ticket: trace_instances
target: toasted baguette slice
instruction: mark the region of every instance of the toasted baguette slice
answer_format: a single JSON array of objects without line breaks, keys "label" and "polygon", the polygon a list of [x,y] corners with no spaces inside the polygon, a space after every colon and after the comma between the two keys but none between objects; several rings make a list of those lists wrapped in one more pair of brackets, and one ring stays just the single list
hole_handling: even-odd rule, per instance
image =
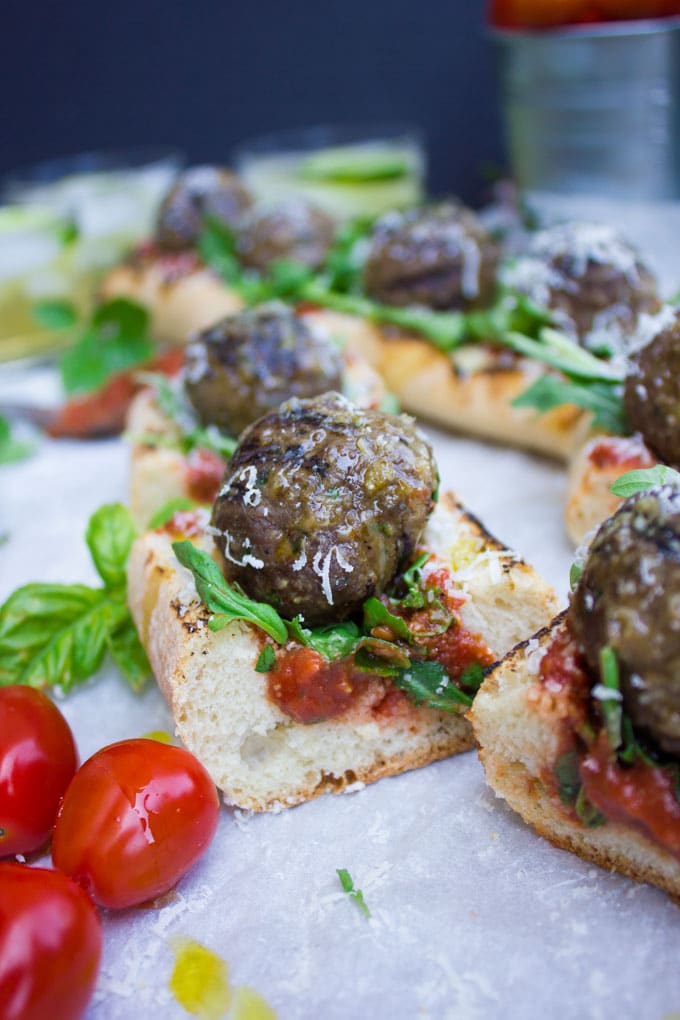
[{"label": "toasted baguette slice", "polygon": [[99,293],[105,301],[119,296],[136,300],[148,308],[151,318],[150,328],[153,336],[162,343],[184,344],[193,333],[211,326],[222,317],[240,310],[245,305],[239,294],[225,285],[216,274],[190,255],[184,257],[189,260],[188,266],[176,264],[182,256],[165,256],[159,255],[134,259],[111,270],[102,281]]},{"label": "toasted baguette slice", "polygon": [[567,460],[587,432],[590,414],[572,405],[563,405],[541,415],[531,408],[514,408],[511,403],[545,372],[544,366],[524,358],[513,361],[510,367],[502,353],[480,344],[463,345],[450,357],[422,338],[414,335],[391,335],[389,331],[359,318],[325,310],[307,313],[306,319],[322,323],[329,330],[344,338],[349,348],[366,358],[382,376],[389,391],[393,392],[407,412],[442,426],[499,443],[529,449],[560,460]]},{"label": "toasted baguette slice", "polygon": [[[462,346],[451,359],[419,336],[391,335],[389,330],[358,317],[324,309],[305,312],[305,318],[324,327],[345,341],[349,350],[368,361],[382,376],[386,386],[408,412],[442,426],[501,443],[525,448],[566,461],[585,433],[590,415],[571,405],[564,405],[541,415],[528,408],[512,408],[512,403],[545,369],[529,359],[517,359],[510,368],[501,353],[477,344]],[[147,256],[110,271],[101,289],[104,297],[125,296],[139,300],[151,310],[153,334],[165,342],[184,343],[192,333],[243,307],[242,299],[195,258],[179,269],[173,263],[177,256]]]},{"label": "toasted baguette slice", "polygon": [[[136,541],[129,560],[128,588],[131,611],[158,682],[172,710],[179,736],[187,747],[202,761],[230,804],[257,811],[275,810],[303,802],[326,792],[339,792],[467,750],[473,744],[471,725],[459,714],[441,713],[402,702],[393,713],[373,713],[371,684],[365,699],[338,718],[312,724],[296,723],[267,698],[267,678],[254,669],[263,643],[262,632],[246,623],[232,623],[215,634],[207,628],[208,613],[197,597],[192,575],[178,564],[172,549],[172,535],[156,530]],[[446,496],[432,516],[423,542],[455,575],[465,600],[461,613],[464,625],[482,636],[489,647],[499,656],[552,615],[555,607],[555,594],[530,568],[488,534],[451,496]],[[208,534],[191,539],[208,551],[215,549]],[[377,681],[379,699],[385,698],[385,681]]]},{"label": "toasted baguette slice", "polygon": [[[152,390],[148,389],[141,392],[134,400],[128,413],[127,430],[132,442],[129,489],[129,503],[131,512],[139,528],[145,530],[154,512],[172,499],[189,498],[202,502],[204,497],[196,493],[194,459],[171,444],[180,441],[181,433],[178,425],[165,415],[159,408]],[[343,394],[360,407],[379,408],[388,394],[380,377],[364,360],[349,352],[344,353]],[[165,446],[143,441],[143,437],[158,437],[169,444]],[[220,460],[215,456],[213,466],[208,461],[205,466],[219,472]],[[210,479],[206,487],[205,480],[200,486],[204,493],[209,492]],[[217,473],[215,480],[217,486],[221,480],[221,474]]]},{"label": "toasted baguette slice", "polygon": [[472,723],[487,781],[493,790],[543,836],[559,848],[571,851],[604,868],[618,871],[636,880],[654,884],[676,896],[680,896],[680,863],[637,831],[619,822],[608,821],[600,827],[589,828],[566,814],[559,801],[543,784],[541,777],[552,771],[560,753],[561,726],[555,707],[530,694],[536,684],[540,659],[564,621],[561,614],[550,625],[509,653],[487,676],[467,716]]},{"label": "toasted baguette slice", "polygon": [[575,452],[570,465],[565,516],[566,527],[570,538],[578,546],[589,533],[615,512],[622,501],[611,493],[611,485],[623,474],[631,470],[653,467],[657,462],[639,435],[625,437],[602,435],[591,438]]}]

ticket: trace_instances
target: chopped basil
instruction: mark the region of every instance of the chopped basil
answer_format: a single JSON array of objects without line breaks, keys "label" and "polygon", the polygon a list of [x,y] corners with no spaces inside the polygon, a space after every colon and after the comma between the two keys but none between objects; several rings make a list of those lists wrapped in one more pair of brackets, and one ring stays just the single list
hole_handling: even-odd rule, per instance
[{"label": "chopped basil", "polygon": [[301,644],[308,646],[330,660],[341,658],[352,653],[360,636],[359,628],[353,622],[348,621],[333,625],[311,629],[305,628],[302,624],[301,617],[297,616],[293,620],[286,623],[290,636]]},{"label": "chopped basil", "polygon": [[584,569],[584,564],[575,562],[571,564],[569,575],[570,590],[574,591],[580,579]]},{"label": "chopped basil", "polygon": [[466,668],[461,675],[459,682],[460,686],[476,692],[484,681],[484,669],[480,664],[476,663]]},{"label": "chopped basil", "polygon": [[196,502],[186,497],[177,497],[167,501],[159,508],[155,512],[148,521],[148,529],[153,530],[162,527],[172,519],[175,513],[192,511],[199,506]]},{"label": "chopped basil", "polygon": [[343,890],[350,898],[354,900],[367,918],[370,918],[371,914],[364,900],[363,893],[354,887],[354,883],[349,873],[346,869],[335,869]]},{"label": "chopped basil", "polygon": [[227,582],[218,566],[207,553],[193,545],[189,540],[173,542],[172,547],[179,562],[193,573],[198,595],[213,615],[209,622],[209,626],[212,631],[217,631],[232,621],[239,620],[251,623],[263,630],[279,644],[286,643],[288,631],[285,623],[276,610],[270,605],[252,600],[236,587]]},{"label": "chopped basil", "polygon": [[562,379],[557,376],[546,374],[534,382],[512,402],[512,406],[534,408],[540,413],[545,413],[556,407],[571,404],[593,412],[592,424],[616,435],[624,435],[630,432],[625,419],[622,396],[622,388],[618,382],[595,381],[587,379]]},{"label": "chopped basil", "polygon": [[604,716],[609,742],[613,750],[618,750],[622,743],[622,698],[620,690],[618,664],[614,650],[608,646],[604,646],[600,651],[600,672],[603,690],[597,694],[594,688],[594,695]]},{"label": "chopped basil", "polygon": [[31,316],[40,325],[50,330],[58,330],[70,328],[75,325],[78,319],[78,314],[74,305],[70,301],[54,299],[56,300],[46,300],[34,303],[30,309]]},{"label": "chopped basil", "polygon": [[577,816],[586,827],[593,828],[603,825],[606,821],[605,817],[588,799],[583,786],[581,786],[575,801],[574,808]]},{"label": "chopped basil", "polygon": [[276,655],[273,647],[269,644],[265,644],[262,649],[259,655],[255,666],[255,670],[260,673],[267,673],[272,669],[276,662]]},{"label": "chopped basil", "polygon": [[557,780],[560,799],[566,805],[574,805],[582,785],[579,769],[579,754],[577,750],[571,750],[561,755],[554,768],[554,774]]},{"label": "chopped basil", "polygon": [[381,601],[375,597],[371,597],[364,602],[363,609],[363,615],[364,629],[370,633],[375,627],[382,626],[387,627],[395,637],[411,643],[413,639],[410,631],[404,619],[391,613]]},{"label": "chopped basil", "polygon": [[422,568],[429,558],[429,553],[425,552],[418,556],[411,566],[403,573],[401,580],[407,589],[407,593],[402,599],[398,600],[401,606],[408,608],[413,608],[417,609],[422,608],[425,604],[425,598],[420,584],[422,575]]},{"label": "chopped basil", "polygon": [[125,298],[115,298],[98,306],[75,346],[65,353],[60,362],[62,382],[66,393],[70,395],[92,392],[102,387],[112,375],[148,361],[155,349],[149,333],[150,317],[146,307]]},{"label": "chopped basil", "polygon": [[673,485],[680,488],[680,473],[672,468],[662,465],[658,465],[652,468],[632,470],[620,476],[611,486],[610,491],[615,495],[624,499],[641,492],[644,492],[654,487],[664,485]]},{"label": "chopped basil", "polygon": [[473,699],[451,682],[445,669],[439,662],[428,660],[412,662],[408,668],[401,670],[392,677],[392,682],[399,688],[404,691],[413,703],[444,712],[459,712],[461,706],[470,707]]}]

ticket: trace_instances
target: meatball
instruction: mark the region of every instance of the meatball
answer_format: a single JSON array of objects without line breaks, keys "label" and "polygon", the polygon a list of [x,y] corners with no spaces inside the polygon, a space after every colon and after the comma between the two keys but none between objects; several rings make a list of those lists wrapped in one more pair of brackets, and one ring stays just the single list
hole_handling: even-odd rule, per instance
[{"label": "meatball", "polygon": [[179,178],[160,206],[156,230],[156,239],[160,246],[169,250],[179,250],[193,245],[201,232],[205,217],[209,216],[234,229],[244,213],[252,203],[252,197],[237,176],[226,169],[209,166],[198,166],[185,171]]},{"label": "meatball", "polygon": [[238,237],[238,254],[245,267],[266,272],[274,261],[283,260],[298,262],[312,269],[319,269],[323,264],[334,238],[335,222],[324,212],[302,199],[291,199],[274,207],[255,210],[244,221]]},{"label": "meatball", "polygon": [[431,448],[408,417],[358,409],[339,394],[330,393],[309,401],[292,400],[247,428],[230,463],[228,476],[214,506],[212,520],[218,545],[225,558],[227,577],[239,583],[250,597],[274,605],[285,618],[301,615],[309,626],[337,622],[360,608],[366,597],[383,592],[395,575],[411,559],[432,507],[438,477]]},{"label": "meatball", "polygon": [[365,288],[370,297],[389,305],[422,305],[437,309],[461,309],[490,303],[495,289],[498,252],[495,244],[474,213],[458,203],[446,202],[434,206],[387,213],[376,222],[364,271]]},{"label": "meatball", "polygon": [[639,350],[632,360],[624,387],[624,403],[626,415],[630,426],[641,433],[647,446],[664,462],[680,468],[680,313],[668,310],[660,314],[661,328],[648,344]]},{"label": "meatball", "polygon": [[570,607],[569,618],[572,631],[584,650],[591,669],[599,676],[599,652],[605,646],[610,646],[616,654],[620,670],[624,707],[636,729],[644,733],[661,750],[675,756],[680,755],[680,491],[669,485],[629,498],[599,530],[594,540]]},{"label": "meatball", "polygon": [[273,302],[226,317],[202,333],[187,347],[185,362],[185,391],[202,424],[212,424],[236,436],[249,424],[291,397],[310,398],[341,387],[343,365],[341,356],[332,343],[316,333],[288,307],[278,302]]},{"label": "meatball", "polygon": [[537,232],[530,242],[527,255],[520,258],[503,273],[503,280],[507,285],[526,294],[537,304],[554,312],[557,324],[576,336],[586,347],[612,351],[634,333],[640,312],[656,312],[660,306],[655,278],[639,259],[634,248],[613,229],[605,225],[571,222]]}]

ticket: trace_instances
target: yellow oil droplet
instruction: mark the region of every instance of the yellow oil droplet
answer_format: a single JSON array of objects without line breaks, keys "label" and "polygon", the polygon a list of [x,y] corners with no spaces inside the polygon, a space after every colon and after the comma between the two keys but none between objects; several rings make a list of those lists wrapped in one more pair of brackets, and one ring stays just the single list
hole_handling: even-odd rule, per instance
[{"label": "yellow oil droplet", "polygon": [[167,731],[161,730],[154,730],[148,732],[143,735],[143,738],[157,741],[168,745],[173,743],[173,738]]},{"label": "yellow oil droplet", "polygon": [[276,1013],[256,991],[246,986],[241,986],[234,989],[233,1007],[230,1016],[230,1020],[277,1020]]},{"label": "yellow oil droplet", "polygon": [[179,1004],[189,1013],[203,1020],[218,1020],[226,1014],[231,1002],[231,994],[228,964],[211,950],[197,942],[186,939],[173,939],[172,944],[175,954],[175,965],[169,981],[170,990]]}]

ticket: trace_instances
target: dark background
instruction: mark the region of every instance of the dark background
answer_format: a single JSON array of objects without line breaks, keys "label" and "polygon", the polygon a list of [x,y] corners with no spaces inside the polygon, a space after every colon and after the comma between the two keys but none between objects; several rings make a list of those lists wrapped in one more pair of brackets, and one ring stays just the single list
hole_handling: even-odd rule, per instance
[{"label": "dark background", "polygon": [[237,3],[214,0],[118,0],[114,3],[42,0],[40,5],[10,0],[4,14],[2,58],[5,84],[0,110],[0,175],[11,168],[58,155],[145,143],[173,145],[185,151],[191,161],[228,161],[234,143],[260,132],[325,122],[408,121],[423,129],[430,157],[430,183],[435,192],[455,192],[472,201],[482,198],[487,170],[503,164],[492,45],[485,36],[483,0],[349,0],[329,3],[265,0]]}]

